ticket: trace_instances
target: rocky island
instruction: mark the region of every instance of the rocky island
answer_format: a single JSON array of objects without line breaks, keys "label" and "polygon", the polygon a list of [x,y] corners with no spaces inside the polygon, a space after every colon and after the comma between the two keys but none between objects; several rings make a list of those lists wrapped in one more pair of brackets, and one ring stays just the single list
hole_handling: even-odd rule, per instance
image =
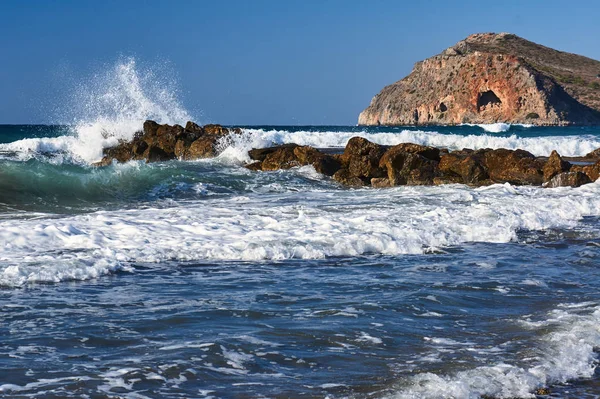
[{"label": "rocky island", "polygon": [[[251,149],[248,154],[252,162],[245,166],[252,171],[270,171],[308,165],[312,165],[316,171],[332,178],[343,185],[357,187],[365,186],[386,187],[405,185],[435,185],[457,183],[478,186],[502,183],[551,187],[568,186],[577,187],[597,180],[600,175],[600,149],[593,151],[574,165],[555,151],[548,157],[537,157],[525,150],[493,149],[464,149],[455,151],[411,143],[403,143],[393,146],[387,146],[374,143],[362,137],[353,137],[348,142],[342,152],[334,153],[292,143],[267,148]],[[105,166],[117,162],[144,160],[148,162],[166,161],[175,159],[186,160],[215,157],[231,135],[243,133],[239,128],[230,129],[214,124],[202,126],[190,121],[185,127],[178,125],[161,125],[153,121],[145,121],[142,131],[136,133],[131,141],[124,141],[113,147],[104,149],[104,157],[95,166]]]},{"label": "rocky island", "polygon": [[468,123],[483,124],[500,122],[542,125],[600,125],[600,62],[586,57],[559,51],[531,42],[512,34],[504,33],[473,34],[437,55],[415,64],[413,71],[403,79],[386,87],[372,99],[371,103],[359,116],[358,125],[448,125]]}]

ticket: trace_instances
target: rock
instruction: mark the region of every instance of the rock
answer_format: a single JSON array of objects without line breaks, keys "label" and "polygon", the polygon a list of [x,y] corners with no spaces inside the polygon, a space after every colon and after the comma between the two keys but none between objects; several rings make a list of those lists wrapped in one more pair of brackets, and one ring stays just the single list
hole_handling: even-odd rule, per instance
[{"label": "rock", "polygon": [[390,182],[388,178],[372,178],[370,183],[373,188],[382,188],[389,187],[391,186]]},{"label": "rock", "polygon": [[[600,176],[600,160],[595,163],[596,164],[583,166],[580,171],[584,172],[590,179],[592,181],[597,181]],[[578,171],[573,167],[571,170],[574,171]]]},{"label": "rock", "polygon": [[[451,182],[456,183],[462,183],[470,185],[479,185],[483,182],[489,179],[489,175],[483,161],[481,152],[469,152],[453,152],[442,156],[438,166],[440,171],[443,175],[442,179],[446,179]],[[442,180],[438,179],[436,184],[441,184]]]},{"label": "rock", "polygon": [[472,35],[440,54],[416,63],[411,73],[403,79],[385,87],[372,100],[370,104],[360,115],[358,121],[359,125],[442,125],[468,123],[480,124],[501,122],[546,125],[563,125],[567,124],[600,125],[600,97],[596,88],[594,76],[600,71],[600,62],[581,56],[557,51],[526,40],[515,35],[486,33]]},{"label": "rock", "polygon": [[585,155],[586,158],[600,158],[600,148],[597,149]]},{"label": "rock", "polygon": [[544,184],[544,187],[552,188],[569,186],[572,187],[578,187],[585,184],[591,183],[591,180],[585,173],[576,171],[577,172],[563,172],[555,176],[548,182]]},{"label": "rock", "polygon": [[185,159],[190,160],[205,158],[215,157],[217,155],[216,146],[218,140],[218,136],[202,136],[191,143],[189,147],[185,152]]},{"label": "rock", "polygon": [[261,171],[262,169],[262,161],[258,161],[244,166],[246,167],[246,168],[253,171]]},{"label": "rock", "polygon": [[159,145],[151,144],[145,154],[146,160],[147,163],[153,162],[157,162],[170,160],[175,158],[174,152],[168,153],[162,148]]},{"label": "rock", "polygon": [[324,154],[317,150],[309,146],[299,146],[293,149],[294,154],[301,165],[307,165],[309,164],[313,166],[317,172],[329,176],[333,176],[341,167],[341,163],[335,158],[329,155]]},{"label": "rock", "polygon": [[433,185],[433,179],[438,175],[438,162],[434,161],[416,153],[406,152],[402,146],[395,146],[387,151],[381,158],[379,166],[387,171],[389,184],[392,186],[403,185]]},{"label": "rock", "polygon": [[435,147],[425,146],[417,144],[411,143],[402,143],[397,145],[390,148],[385,154],[395,151],[402,151],[419,155],[431,160],[440,162],[440,156],[441,150]]},{"label": "rock", "polygon": [[249,156],[252,160],[260,161],[264,161],[267,155],[276,151],[281,148],[287,147],[294,148],[299,146],[296,144],[283,144],[283,145],[271,147],[256,149],[252,149],[248,152]]},{"label": "rock", "polygon": [[386,171],[379,166],[380,159],[387,149],[387,147],[371,142],[361,137],[353,137],[348,142],[340,159],[343,166],[350,175],[358,177],[367,181],[374,177],[385,177]]},{"label": "rock", "polygon": [[202,135],[204,132],[203,128],[197,124],[191,121],[186,122],[185,131],[191,133],[198,134],[198,136]]},{"label": "rock", "polygon": [[349,170],[345,168],[342,168],[333,175],[333,179],[347,186],[354,187],[359,187],[369,185],[370,181],[363,177],[356,176],[349,172]]},{"label": "rock", "polygon": [[208,124],[210,125],[205,125],[203,128],[204,134],[208,135],[223,136],[228,134],[229,133],[228,129],[220,125],[212,124]]},{"label": "rock", "polygon": [[551,390],[548,388],[539,388],[534,391],[535,395],[549,395],[551,394]]},{"label": "rock", "polygon": [[554,150],[548,159],[543,168],[543,181],[547,182],[555,176],[560,173],[569,171],[571,167],[570,163],[562,159],[558,152]]},{"label": "rock", "polygon": [[561,156],[554,150],[544,165],[543,170],[543,178],[544,182],[548,181],[558,174],[569,171],[572,165],[567,161],[563,160]]},{"label": "rock", "polygon": [[541,185],[543,181],[543,163],[532,154],[523,150],[517,150],[497,149],[484,152],[483,160],[491,180],[497,183],[508,183],[516,185]]},{"label": "rock", "polygon": [[282,147],[277,147],[275,151],[268,153],[262,162],[262,171],[270,171],[282,169],[288,169],[297,166],[301,165],[296,156],[294,152],[295,147],[289,146],[280,146]]}]

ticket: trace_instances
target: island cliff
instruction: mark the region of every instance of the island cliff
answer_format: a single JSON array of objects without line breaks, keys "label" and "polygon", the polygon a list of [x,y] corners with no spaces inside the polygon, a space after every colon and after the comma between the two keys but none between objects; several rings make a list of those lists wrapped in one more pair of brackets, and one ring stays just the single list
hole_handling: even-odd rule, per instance
[{"label": "island cliff", "polygon": [[358,124],[363,125],[420,125],[424,124],[447,125],[466,123],[482,124],[499,122],[544,125],[591,125],[600,124],[600,62],[589,58],[548,48],[507,33],[486,33],[472,35],[437,55],[415,64],[413,71],[405,78],[386,87],[374,97],[369,106],[360,114]]}]

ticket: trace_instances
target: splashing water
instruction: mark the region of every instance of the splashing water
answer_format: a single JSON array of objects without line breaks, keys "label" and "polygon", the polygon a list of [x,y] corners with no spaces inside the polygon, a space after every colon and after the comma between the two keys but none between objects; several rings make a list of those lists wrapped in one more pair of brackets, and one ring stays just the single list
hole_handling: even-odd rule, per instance
[{"label": "splashing water", "polygon": [[61,163],[65,160],[80,163],[90,163],[101,159],[103,148],[113,146],[120,140],[130,140],[136,132],[140,130],[145,120],[152,119],[159,123],[182,124],[192,119],[178,99],[177,81],[166,74],[159,74],[155,72],[158,68],[140,68],[134,58],[117,61],[112,67],[87,79],[76,88],[71,103],[62,111],[63,115],[62,120],[68,121],[70,134],[63,136],[47,138],[24,139],[4,146],[3,150],[18,152],[22,160],[26,160],[44,154],[51,154],[55,163]]}]

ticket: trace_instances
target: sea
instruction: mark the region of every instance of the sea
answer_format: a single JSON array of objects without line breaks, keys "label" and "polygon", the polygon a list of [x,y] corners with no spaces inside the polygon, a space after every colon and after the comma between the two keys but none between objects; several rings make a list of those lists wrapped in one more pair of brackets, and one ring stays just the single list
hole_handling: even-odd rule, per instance
[{"label": "sea", "polygon": [[[600,398],[598,355],[600,344],[600,183],[550,189],[502,184],[476,188],[458,184],[427,187],[347,188],[307,166],[272,172],[247,171],[248,149],[292,142],[340,152],[350,138],[358,135],[385,146],[409,142],[448,148],[520,148],[542,157],[556,149],[563,156],[582,156],[600,147],[600,127],[540,127],[505,124],[437,127],[286,126],[240,126],[243,132],[223,138],[216,159],[151,163],[138,161],[104,167],[91,166],[102,156],[102,149],[134,135],[145,119],[182,124],[193,118],[169,90],[157,90],[130,61],[112,67],[101,83],[81,91],[76,102],[86,108],[79,119],[63,125],[0,125],[0,398],[434,398]],[[548,388],[551,394],[536,395],[539,388]]]}]

